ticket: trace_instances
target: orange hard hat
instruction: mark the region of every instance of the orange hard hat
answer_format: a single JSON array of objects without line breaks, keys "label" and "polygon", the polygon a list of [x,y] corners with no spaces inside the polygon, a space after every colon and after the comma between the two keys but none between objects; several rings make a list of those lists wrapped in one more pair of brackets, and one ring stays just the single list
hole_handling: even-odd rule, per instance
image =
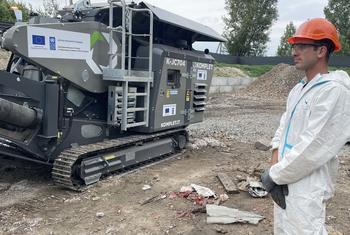
[{"label": "orange hard hat", "polygon": [[293,37],[288,38],[288,42],[292,44],[296,43],[301,39],[306,39],[317,40],[328,39],[332,41],[334,45],[334,51],[336,52],[341,50],[341,46],[338,33],[335,27],[332,23],[327,20],[323,18],[314,18],[316,19],[311,19],[307,21],[300,25]]}]

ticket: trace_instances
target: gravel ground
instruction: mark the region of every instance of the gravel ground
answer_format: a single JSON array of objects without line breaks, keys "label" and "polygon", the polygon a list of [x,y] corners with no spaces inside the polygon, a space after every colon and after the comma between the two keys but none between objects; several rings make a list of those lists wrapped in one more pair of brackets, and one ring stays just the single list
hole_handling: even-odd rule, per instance
[{"label": "gravel ground", "polygon": [[[272,235],[272,201],[270,197],[259,199],[253,198],[246,192],[242,191],[238,194],[230,194],[229,199],[221,205],[257,213],[266,218],[255,226],[246,224],[212,225],[206,223],[206,213],[191,214],[192,209],[199,209],[193,202],[182,198],[170,198],[171,193],[192,183],[208,187],[219,194],[226,193],[217,178],[218,173],[225,173],[236,183],[245,178],[258,174],[268,166],[271,152],[257,150],[253,144],[258,140],[269,142],[277,126],[284,107],[284,102],[268,102],[264,100],[243,98],[235,94],[225,94],[211,97],[209,103],[204,122],[189,127],[193,149],[179,156],[127,175],[110,177],[87,191],[80,194],[60,189],[52,185],[48,169],[37,168],[17,161],[7,162],[0,158],[0,234],[143,234],[212,235],[220,233],[244,235],[249,234]],[[341,162],[335,197],[327,205],[327,224],[331,235],[349,234],[350,228],[350,201],[348,200],[350,193],[349,179],[350,157],[349,147],[345,146],[340,155]],[[163,199],[144,205],[139,203],[158,195],[167,195]],[[151,189],[143,191],[144,185],[150,185]]]},{"label": "gravel ground", "polygon": [[283,101],[271,103],[260,99],[254,99],[242,98],[233,93],[225,93],[227,94],[215,95],[210,97],[205,116],[205,122],[192,125],[189,128],[190,135],[194,138],[211,137],[221,139],[223,138],[246,143],[254,143],[256,140],[264,143],[269,143],[274,134],[274,133],[278,126],[279,120],[284,108],[284,103]]},{"label": "gravel ground", "polygon": [[[157,234],[212,235],[220,233],[227,234],[272,234],[272,200],[268,197],[260,199],[253,198],[246,192],[242,191],[238,194],[230,194],[228,201],[222,202],[224,206],[257,213],[266,218],[256,226],[245,224],[219,225],[207,225],[205,213],[190,214],[194,206],[193,202],[182,198],[170,198],[171,193],[192,182],[210,188],[219,194],[226,193],[217,178],[217,173],[225,173],[236,183],[243,179],[267,168],[271,152],[257,150],[254,146],[256,140],[268,145],[277,127],[284,109],[287,92],[297,81],[293,66],[279,65],[255,83],[240,92],[214,95],[209,99],[204,122],[192,125],[188,128],[191,139],[190,149],[181,155],[126,175],[110,177],[83,193],[77,193],[61,189],[53,185],[50,176],[50,169],[0,157],[0,234]],[[350,147],[345,145],[339,155],[341,161],[335,196],[327,205],[327,223],[331,235],[349,234],[350,228],[350,187],[349,183],[350,155]],[[167,195],[157,201],[144,205],[139,203],[158,195]],[[149,190],[141,190],[146,185],[152,186]],[[283,79],[278,71],[283,71]],[[295,79],[290,81],[286,78]]]}]

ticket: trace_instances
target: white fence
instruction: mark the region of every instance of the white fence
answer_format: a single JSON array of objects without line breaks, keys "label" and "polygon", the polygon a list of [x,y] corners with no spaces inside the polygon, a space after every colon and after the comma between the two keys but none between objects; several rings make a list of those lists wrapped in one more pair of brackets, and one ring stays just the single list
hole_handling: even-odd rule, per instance
[{"label": "white fence", "polygon": [[248,85],[253,82],[256,78],[246,77],[212,77],[212,82],[209,93],[225,93],[232,92]]}]

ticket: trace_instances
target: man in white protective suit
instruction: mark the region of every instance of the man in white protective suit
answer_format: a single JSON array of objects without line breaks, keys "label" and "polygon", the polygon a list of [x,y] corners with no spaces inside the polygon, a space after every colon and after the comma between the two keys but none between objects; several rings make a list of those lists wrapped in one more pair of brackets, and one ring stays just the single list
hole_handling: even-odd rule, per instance
[{"label": "man in white protective suit", "polygon": [[272,141],[272,165],[261,177],[264,186],[271,195],[276,204],[274,206],[274,234],[303,235],[323,235],[327,234],[325,223],[325,202],[333,196],[338,166],[337,154],[350,137],[350,79],[347,73],[343,71],[337,71],[329,72],[328,67],[329,55],[334,51],[340,51],[341,47],[337,31],[334,25],[325,19],[317,18],[304,22],[297,30],[294,36],[288,39],[292,47],[292,52],[296,68],[305,71],[306,77],[292,89],[288,97],[286,110],[281,119],[280,124]]}]

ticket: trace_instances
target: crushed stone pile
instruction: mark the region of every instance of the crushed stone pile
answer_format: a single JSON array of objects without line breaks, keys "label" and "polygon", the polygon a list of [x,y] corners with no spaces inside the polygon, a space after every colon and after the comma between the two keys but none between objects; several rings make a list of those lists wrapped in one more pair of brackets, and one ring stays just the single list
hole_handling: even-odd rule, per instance
[{"label": "crushed stone pile", "polygon": [[10,57],[10,52],[6,51],[7,50],[0,49],[0,70],[2,70],[6,69],[8,61]]},{"label": "crushed stone pile", "polygon": [[238,91],[238,95],[259,98],[269,100],[278,100],[285,101],[287,98],[290,91],[305,75],[303,71],[298,70],[293,66],[286,64],[279,64],[275,66],[268,72],[259,77],[252,83],[248,86]]},{"label": "crushed stone pile", "polygon": [[215,66],[214,69],[214,76],[219,77],[249,77],[246,73],[239,69],[234,67],[219,67]]}]

